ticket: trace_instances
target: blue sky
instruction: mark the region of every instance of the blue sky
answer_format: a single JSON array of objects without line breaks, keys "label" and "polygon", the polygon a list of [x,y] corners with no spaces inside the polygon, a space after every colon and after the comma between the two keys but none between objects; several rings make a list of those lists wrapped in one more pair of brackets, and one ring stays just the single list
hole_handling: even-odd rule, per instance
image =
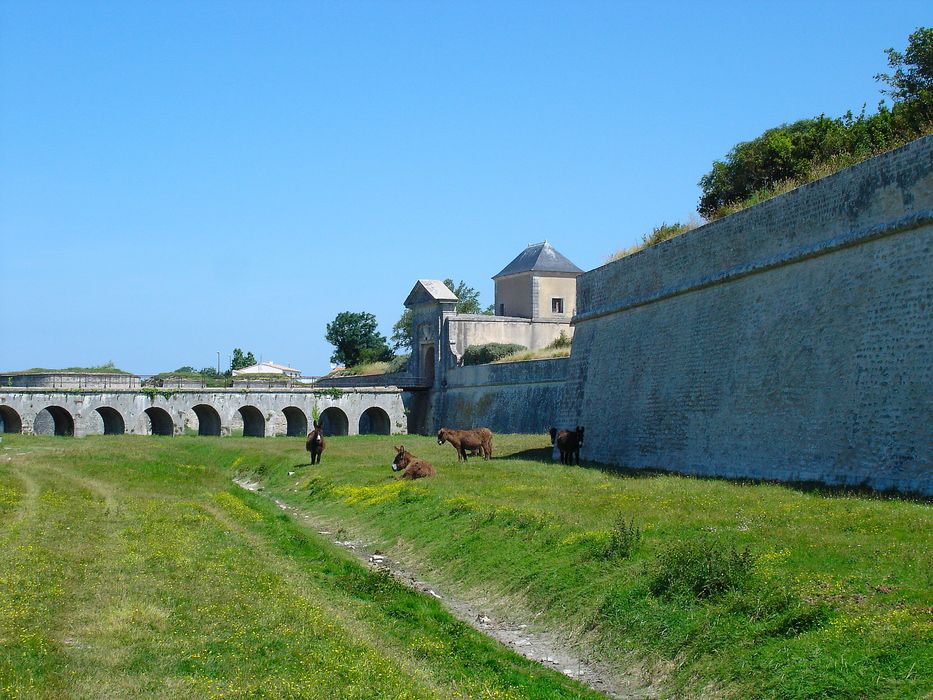
[{"label": "blue sky", "polygon": [[786,121],[875,107],[881,96],[873,75],[886,69],[885,47],[905,48],[909,33],[933,19],[928,2],[633,3],[621,2],[25,2],[2,0],[0,18],[0,370],[98,364],[109,361],[139,374],[192,366],[227,365],[234,346],[317,375],[326,371],[332,347],[324,341],[325,325],[343,310],[372,312],[387,336],[403,309],[402,303],[417,278],[464,279],[492,303],[492,277],[528,244],[546,239],[583,269],[591,269],[656,225],[695,216],[699,178],[736,143]]}]

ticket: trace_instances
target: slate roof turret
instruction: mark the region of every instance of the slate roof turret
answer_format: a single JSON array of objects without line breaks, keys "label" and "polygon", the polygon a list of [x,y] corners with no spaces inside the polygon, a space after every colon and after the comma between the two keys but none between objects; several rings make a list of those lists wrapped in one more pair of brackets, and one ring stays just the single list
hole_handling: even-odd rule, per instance
[{"label": "slate roof turret", "polygon": [[547,242],[545,242],[530,245],[492,279],[528,272],[551,272],[577,275],[584,272]]}]

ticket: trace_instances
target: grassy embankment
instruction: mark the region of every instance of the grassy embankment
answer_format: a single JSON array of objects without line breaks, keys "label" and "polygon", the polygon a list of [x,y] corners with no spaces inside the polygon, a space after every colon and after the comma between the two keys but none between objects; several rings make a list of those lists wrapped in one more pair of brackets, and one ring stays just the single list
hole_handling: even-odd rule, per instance
[{"label": "grassy embankment", "polygon": [[300,441],[196,438],[94,437],[79,440],[5,435],[0,456],[0,697],[90,697],[537,698],[596,697],[573,681],[518,657],[448,615],[434,599],[406,590],[391,578],[363,568],[291,520],[266,499],[231,485],[236,461],[258,472],[267,466],[283,471],[303,456]]},{"label": "grassy embankment", "polygon": [[457,465],[453,449],[430,438],[404,437],[405,446],[438,467],[438,478],[405,484],[391,480],[387,465],[400,438],[332,438],[321,466],[287,474],[301,458],[300,448],[278,440],[242,452],[239,470],[263,482],[268,492],[352,535],[372,538],[379,546],[463,597],[497,605],[499,612],[521,610],[543,627],[564,631],[589,654],[624,668],[642,664],[663,681],[665,692],[676,696],[901,698],[930,697],[933,680],[933,505],[906,500],[801,491],[790,487],[660,475],[624,474],[551,464],[544,436],[498,436],[494,445],[495,460]]}]

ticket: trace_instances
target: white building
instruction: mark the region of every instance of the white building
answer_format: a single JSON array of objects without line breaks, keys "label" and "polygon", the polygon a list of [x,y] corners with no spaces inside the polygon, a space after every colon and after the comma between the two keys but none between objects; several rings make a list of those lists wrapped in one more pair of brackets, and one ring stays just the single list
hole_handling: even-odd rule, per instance
[{"label": "white building", "polygon": [[232,371],[232,376],[239,376],[255,374],[278,374],[292,378],[298,378],[301,374],[300,370],[271,362],[262,362],[251,366]]}]

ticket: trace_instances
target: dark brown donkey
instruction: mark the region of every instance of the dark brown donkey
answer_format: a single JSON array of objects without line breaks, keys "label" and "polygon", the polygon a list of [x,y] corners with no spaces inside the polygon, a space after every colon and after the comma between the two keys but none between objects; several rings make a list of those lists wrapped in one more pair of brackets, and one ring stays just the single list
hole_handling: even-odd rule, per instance
[{"label": "dark brown donkey", "polygon": [[306,449],[310,454],[310,464],[320,464],[321,456],[326,446],[322,424],[317,421],[313,421],[314,430],[308,434],[306,442]]},{"label": "dark brown donkey", "polygon": [[447,429],[442,427],[438,432],[437,439],[439,445],[449,442],[458,452],[458,461],[467,461],[467,451],[480,450],[484,458],[488,460],[492,453],[492,432],[487,428],[481,428],[466,430]]},{"label": "dark brown donkey", "polygon": [[396,479],[413,479],[435,476],[436,472],[435,468],[429,463],[415,457],[402,446],[395,448],[397,453],[393,461],[392,466],[393,471],[400,471],[404,472]]},{"label": "dark brown donkey", "polygon": [[577,425],[575,430],[562,430],[558,432],[556,439],[556,444],[560,452],[560,460],[562,464],[573,464],[575,460],[579,465],[579,454],[584,442],[584,427]]}]

